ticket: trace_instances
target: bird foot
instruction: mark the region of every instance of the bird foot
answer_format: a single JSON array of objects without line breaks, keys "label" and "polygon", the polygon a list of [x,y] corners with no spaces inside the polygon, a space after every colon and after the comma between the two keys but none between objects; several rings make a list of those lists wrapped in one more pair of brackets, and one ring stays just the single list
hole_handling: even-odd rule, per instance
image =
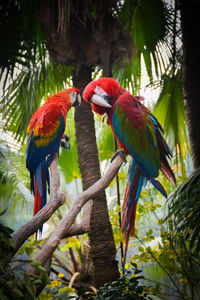
[{"label": "bird foot", "polygon": [[66,143],[67,142],[70,140],[70,136],[69,136],[66,134],[64,134],[62,139],[65,139]]},{"label": "bird foot", "polygon": [[127,162],[126,157],[126,156],[123,150],[117,150],[113,156],[112,155],[111,162],[119,155],[120,155],[123,161],[124,166]]},{"label": "bird foot", "polygon": [[108,118],[107,114],[105,114],[102,116],[102,120],[101,118],[102,123],[109,125]]},{"label": "bird foot", "polygon": [[68,142],[70,138],[70,137],[65,134],[64,134],[63,138],[61,140],[61,148],[62,146],[65,150],[69,151],[70,149],[70,144]]}]

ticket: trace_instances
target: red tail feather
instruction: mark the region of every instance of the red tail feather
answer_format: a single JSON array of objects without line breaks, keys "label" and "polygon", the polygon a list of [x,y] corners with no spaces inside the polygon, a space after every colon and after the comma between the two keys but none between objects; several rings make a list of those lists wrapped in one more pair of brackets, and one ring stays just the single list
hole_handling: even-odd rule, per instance
[{"label": "red tail feather", "polygon": [[42,198],[39,193],[38,189],[38,185],[37,180],[35,175],[35,191],[34,206],[34,211],[33,215],[37,214],[37,212],[41,209],[42,203]]},{"label": "red tail feather", "polygon": [[170,167],[171,166],[167,166],[162,163],[164,162],[161,162],[161,170],[163,173],[167,178],[170,182],[174,182],[174,184],[176,184],[176,180],[173,172]]},{"label": "red tail feather", "polygon": [[123,206],[123,212],[122,231],[124,232],[126,243],[125,241],[125,245],[124,266],[125,264],[126,258],[129,240],[130,235],[135,236],[135,222],[136,216],[137,198],[136,200],[138,190],[138,188],[140,192],[141,187],[139,187],[139,183],[141,175],[142,175],[141,172],[133,160],[130,165],[128,182],[126,188],[125,196]]}]

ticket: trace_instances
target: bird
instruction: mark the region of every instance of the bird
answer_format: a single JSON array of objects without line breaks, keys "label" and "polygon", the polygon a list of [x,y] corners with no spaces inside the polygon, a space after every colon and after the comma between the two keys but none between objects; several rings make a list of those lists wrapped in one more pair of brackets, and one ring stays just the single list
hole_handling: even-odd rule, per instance
[{"label": "bird", "polygon": [[127,249],[130,236],[135,236],[135,230],[136,208],[141,193],[142,187],[146,185],[147,181],[151,182],[163,196],[167,198],[166,192],[160,182],[156,179],[159,174],[160,169],[170,182],[176,183],[175,175],[169,165],[168,160],[172,157],[172,153],[163,136],[164,130],[154,115],[141,102],[145,99],[141,96],[134,96],[124,88],[122,88],[116,80],[110,77],[104,77],[90,82],[85,88],[83,92],[83,97],[85,101],[90,103],[94,112],[100,115],[106,114],[113,133],[119,145],[119,149],[115,154],[112,159],[119,154],[123,156],[130,155],[131,158],[128,172],[126,189],[123,204],[122,230],[125,237],[125,251],[124,264],[126,257]]},{"label": "bird", "polygon": [[[27,133],[26,162],[26,167],[30,173],[30,189],[34,196],[34,206],[33,215],[37,214],[41,208],[45,206],[47,197],[47,185],[49,194],[50,186],[49,168],[54,158],[55,154],[59,149],[61,142],[67,148],[68,137],[64,135],[67,114],[71,107],[74,106],[79,105],[81,101],[80,91],[75,88],[69,88],[55,94],[48,98],[45,103],[38,108],[32,116],[29,122],[26,133]],[[42,225],[39,231],[42,235]],[[37,237],[37,231],[36,233],[36,239]]]}]

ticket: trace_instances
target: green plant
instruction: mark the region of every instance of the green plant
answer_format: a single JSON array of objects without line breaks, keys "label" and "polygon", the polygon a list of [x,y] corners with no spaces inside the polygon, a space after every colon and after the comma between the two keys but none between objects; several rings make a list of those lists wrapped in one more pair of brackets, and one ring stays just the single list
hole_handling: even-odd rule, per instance
[{"label": "green plant", "polygon": [[168,204],[169,213],[168,217],[172,217],[175,227],[176,233],[182,233],[184,239],[188,241],[190,248],[194,254],[195,251],[197,256],[199,254],[200,246],[200,186],[200,168],[191,174],[191,175],[176,191],[169,199]]},{"label": "green plant", "polygon": [[92,295],[89,299],[90,300],[94,299],[95,300],[107,299],[108,300],[114,300],[118,299],[123,300],[127,300],[132,299],[137,300],[152,299],[149,292],[147,287],[141,284],[141,281],[144,277],[138,274],[142,272],[142,271],[138,269],[136,264],[132,262],[131,266],[132,264],[133,273],[130,271],[123,275],[116,281],[106,284],[98,291],[96,295]]},{"label": "green plant", "polygon": [[[38,276],[29,274],[24,271],[26,264],[29,262],[27,261],[10,260],[9,255],[13,250],[15,246],[11,237],[13,230],[7,227],[0,223],[0,242],[1,246],[0,253],[0,299],[5,300],[9,300],[16,299],[14,300],[27,299],[36,299],[36,289],[37,285],[41,284],[46,285],[49,281],[49,279],[45,269],[40,265],[40,263],[35,261],[30,264],[35,267],[39,271],[40,275]],[[1,215],[4,213],[2,211]]]},{"label": "green plant", "polygon": [[[138,261],[144,264],[148,263],[148,273],[151,274],[151,277],[144,275],[146,280],[155,281],[159,286],[159,291],[157,295],[161,295],[163,297],[169,297],[171,294],[178,299],[195,299],[199,297],[200,271],[200,257],[189,247],[190,241],[186,239],[183,233],[177,230],[176,224],[170,216],[166,221],[160,217],[155,221],[158,225],[157,231],[160,230],[159,237],[156,241],[155,231],[151,229],[146,232],[146,236],[139,238],[141,244],[138,248],[138,254],[133,255],[133,259]],[[157,280],[158,276],[154,278],[152,270],[157,268],[157,275],[159,271],[163,276],[164,280],[161,281]]]}]

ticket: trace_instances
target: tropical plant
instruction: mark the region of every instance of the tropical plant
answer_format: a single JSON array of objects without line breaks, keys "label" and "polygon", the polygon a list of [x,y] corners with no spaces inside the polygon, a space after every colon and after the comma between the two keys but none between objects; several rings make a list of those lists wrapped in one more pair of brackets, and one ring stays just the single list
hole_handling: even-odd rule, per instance
[{"label": "tropical plant", "polygon": [[188,179],[184,182],[168,200],[168,207],[169,213],[168,217],[173,218],[174,229],[177,233],[181,233],[184,239],[189,242],[189,246],[192,252],[198,256],[200,249],[200,225],[199,221],[200,215],[200,169],[198,169],[192,173]]},{"label": "tropical plant", "polygon": [[[31,262],[38,270],[41,276],[37,276],[27,273],[24,269],[28,262],[29,261],[23,261],[12,260],[10,256],[14,250],[15,246],[13,242],[11,234],[12,234],[13,230],[6,226],[2,223],[0,223],[0,241],[1,245],[0,254],[0,293],[1,299],[36,299],[36,288],[38,284],[42,284],[46,285],[49,281],[49,279],[45,269],[37,262]],[[0,215],[4,215],[5,211],[2,211]]]},{"label": "tropical plant", "polygon": [[32,205],[33,197],[30,192],[27,186],[29,179],[28,173],[24,169],[24,157],[23,153],[22,146],[14,144],[10,141],[11,142],[6,142],[3,140],[0,141],[1,155],[0,174],[1,192],[1,196],[0,209],[2,210],[7,209],[6,213],[2,215],[2,219],[6,222],[6,224],[14,229],[19,228],[32,215]]},{"label": "tropical plant", "polygon": [[118,280],[111,283],[106,284],[99,290],[95,296],[93,296],[89,297],[90,300],[94,299],[95,300],[108,299],[112,300],[119,299],[126,300],[130,299],[139,300],[147,300],[154,299],[151,297],[152,293],[152,292],[149,292],[149,287],[151,291],[153,291],[154,290],[150,287],[141,285],[140,280],[144,278],[143,276],[139,275],[142,271],[137,268],[137,264],[133,263],[131,265],[132,269],[131,271],[127,271],[126,274],[120,276]]}]

